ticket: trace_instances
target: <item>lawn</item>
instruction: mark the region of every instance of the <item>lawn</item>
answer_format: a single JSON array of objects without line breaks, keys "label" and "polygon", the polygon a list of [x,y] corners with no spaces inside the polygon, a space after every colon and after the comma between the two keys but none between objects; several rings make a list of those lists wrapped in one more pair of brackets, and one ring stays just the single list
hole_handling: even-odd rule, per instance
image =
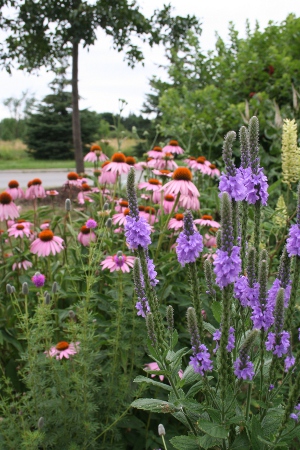
[{"label": "lawn", "polygon": [[[7,141],[0,141],[0,170],[44,169],[67,169],[74,170],[75,166],[74,160],[34,160],[26,151],[27,147],[21,140]],[[134,139],[128,139],[122,143],[121,150],[126,152],[126,154],[130,154],[132,148],[135,143]],[[109,139],[109,145],[116,152],[118,147],[116,139]],[[85,167],[93,167],[93,163],[85,163]]]}]

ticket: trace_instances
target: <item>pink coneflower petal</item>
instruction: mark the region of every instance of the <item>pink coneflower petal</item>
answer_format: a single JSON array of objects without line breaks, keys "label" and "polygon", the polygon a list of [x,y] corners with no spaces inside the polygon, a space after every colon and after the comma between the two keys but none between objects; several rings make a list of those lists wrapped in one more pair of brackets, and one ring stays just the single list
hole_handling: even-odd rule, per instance
[{"label": "pink coneflower petal", "polygon": [[15,224],[11,227],[8,230],[8,234],[10,237],[14,237],[16,238],[21,237],[19,238],[24,238],[24,236],[29,237],[31,236],[31,232],[30,228],[21,223],[19,224]]},{"label": "pink coneflower petal", "polygon": [[194,222],[196,224],[198,224],[202,226],[206,226],[215,228],[219,228],[220,226],[221,225],[217,222],[213,220],[212,216],[208,215],[203,215],[202,218],[198,219],[195,219]]},{"label": "pink coneflower petal", "polygon": [[39,233],[39,237],[31,243],[30,249],[31,253],[36,254],[39,256],[47,256],[51,253],[54,255],[62,251],[64,247],[63,246],[63,239],[57,236],[55,236],[51,230],[44,230]]},{"label": "pink coneflower petal", "polygon": [[0,194],[0,221],[5,221],[9,219],[14,219],[18,217],[19,217],[19,212],[17,207],[13,201],[13,200],[10,194],[6,192],[4,192]]},{"label": "pink coneflower petal", "polygon": [[167,146],[163,147],[163,152],[166,153],[183,154],[184,152],[184,150],[179,146],[178,141],[174,140],[170,140],[169,144]]},{"label": "pink coneflower petal", "polygon": [[93,152],[86,153],[88,154],[84,157],[84,161],[87,162],[93,162],[91,163],[97,162],[97,158],[98,159],[96,154],[93,150]]},{"label": "pink coneflower petal", "polygon": [[14,263],[12,266],[12,270],[15,271],[18,267],[18,269],[22,269],[27,270],[32,267],[32,263],[29,261],[25,260],[17,263]]}]

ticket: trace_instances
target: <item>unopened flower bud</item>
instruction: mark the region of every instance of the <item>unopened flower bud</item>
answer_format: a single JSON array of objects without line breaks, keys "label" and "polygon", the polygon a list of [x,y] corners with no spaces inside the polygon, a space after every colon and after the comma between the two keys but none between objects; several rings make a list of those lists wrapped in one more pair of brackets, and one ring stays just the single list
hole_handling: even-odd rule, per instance
[{"label": "unopened flower bud", "polygon": [[44,418],[42,417],[40,417],[38,421],[38,426],[37,424],[38,428],[39,429],[43,428],[44,424]]},{"label": "unopened flower bud", "polygon": [[22,291],[23,295],[28,295],[29,291],[28,284],[29,283],[25,282],[22,284]]},{"label": "unopened flower bud", "polygon": [[118,251],[117,253],[117,257],[122,257],[123,254],[122,251]]},{"label": "unopened flower bud", "polygon": [[50,303],[51,298],[49,293],[47,292],[45,296],[45,304],[47,305],[51,304]]},{"label": "unopened flower bud", "polygon": [[110,210],[109,209],[109,203],[107,202],[105,202],[103,207],[104,211]]},{"label": "unopened flower bud", "polygon": [[71,209],[71,201],[70,199],[66,199],[65,202],[65,209],[68,213]]},{"label": "unopened flower bud", "polygon": [[6,287],[6,291],[8,295],[9,293],[9,296],[12,292],[12,288],[10,284],[7,284]]},{"label": "unopened flower bud", "polygon": [[55,294],[58,290],[58,285],[56,281],[54,283],[53,281],[52,289],[52,293],[54,293]]},{"label": "unopened flower bud", "polygon": [[75,319],[76,316],[73,310],[70,310],[69,313],[70,320],[71,318],[72,320]]},{"label": "unopened flower bud", "polygon": [[13,286],[11,286],[11,292],[12,294],[16,292],[15,287]]},{"label": "unopened flower bud", "polygon": [[166,434],[164,426],[161,424],[159,424],[158,427],[158,435],[161,436],[165,436]]},{"label": "unopened flower bud", "polygon": [[110,218],[108,218],[106,222],[106,226],[109,230],[112,226],[112,219]]}]

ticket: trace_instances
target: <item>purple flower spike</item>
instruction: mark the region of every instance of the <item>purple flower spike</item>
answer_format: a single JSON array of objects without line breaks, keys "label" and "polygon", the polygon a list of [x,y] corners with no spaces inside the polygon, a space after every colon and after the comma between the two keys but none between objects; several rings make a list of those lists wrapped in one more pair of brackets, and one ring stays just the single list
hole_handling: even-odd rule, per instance
[{"label": "purple flower spike", "polygon": [[288,372],[289,369],[294,366],[295,362],[295,357],[291,355],[289,356],[287,356],[285,360],[285,372]]},{"label": "purple flower spike", "polygon": [[142,301],[137,302],[135,306],[135,308],[138,310],[137,315],[143,317],[144,319],[149,312],[150,314],[150,308],[147,300],[145,297],[140,300]]},{"label": "purple flower spike", "polygon": [[291,415],[290,413],[290,418],[296,421],[298,421],[298,415],[294,413],[292,413]]},{"label": "purple flower spike", "polygon": [[281,357],[288,352],[290,345],[290,337],[289,332],[283,331],[282,331],[278,337],[278,339],[276,339],[276,334],[271,332],[268,334],[268,338],[265,345],[267,350],[270,351],[279,358]]},{"label": "purple flower spike", "polygon": [[[235,331],[233,327],[230,327],[229,331],[228,342],[227,346],[226,347],[227,351],[230,352],[234,349],[235,345]],[[213,351],[215,354],[218,349],[221,338],[222,333],[221,330],[216,330],[213,335],[213,340],[217,342],[215,349]]]},{"label": "purple flower spike", "polygon": [[236,174],[233,176],[222,173],[219,184],[219,189],[221,193],[220,196],[221,196],[223,192],[227,192],[231,198],[237,201],[244,200],[246,194],[246,190],[245,188],[243,175],[240,169],[237,169]]},{"label": "purple flower spike", "polygon": [[252,362],[248,360],[250,359],[249,355],[246,359],[237,358],[237,359],[234,363],[234,374],[238,377],[236,378],[247,380],[252,380],[255,374],[254,370],[254,366]]},{"label": "purple flower spike", "polygon": [[187,263],[192,263],[196,261],[203,249],[203,239],[199,232],[195,232],[192,236],[188,236],[182,231],[176,241],[178,245],[177,245],[176,249],[177,257],[179,262],[183,267]]},{"label": "purple flower spike", "polygon": [[206,371],[211,371],[213,367],[213,364],[210,358],[210,355],[207,348],[204,344],[201,344],[198,348],[196,353],[194,353],[194,356],[190,357],[190,364],[193,368],[196,373],[200,373],[203,377]]},{"label": "purple flower spike", "polygon": [[244,183],[246,190],[245,200],[250,204],[254,204],[259,201],[265,206],[267,204],[268,194],[267,190],[268,188],[267,178],[263,172],[263,168],[258,168],[257,174],[253,173],[251,168],[242,169]]},{"label": "purple flower spike", "polygon": [[46,277],[42,274],[38,272],[32,277],[32,280],[36,287],[43,287],[45,283]]},{"label": "purple flower spike", "polygon": [[156,279],[157,273],[155,269],[155,266],[152,259],[148,258],[147,259],[147,265],[150,282],[151,286],[157,286],[155,285],[159,283],[159,281],[160,280]]},{"label": "purple flower spike", "polygon": [[128,214],[125,226],[125,234],[127,243],[131,249],[136,249],[140,246],[143,248],[147,248],[151,242],[150,236],[151,230],[151,226],[146,221],[144,217],[139,217],[137,221],[135,217],[130,217]]},{"label": "purple flower spike", "polygon": [[297,224],[293,224],[295,225],[292,225],[289,231],[289,236],[287,240],[287,250],[288,254],[290,257],[294,255],[300,256],[300,226]]},{"label": "purple flower spike", "polygon": [[233,246],[231,252],[226,251],[218,249],[216,253],[217,256],[213,263],[214,267],[215,265],[214,271],[216,275],[216,282],[219,286],[221,288],[225,287],[231,283],[235,282],[241,270],[240,247],[236,246]]}]

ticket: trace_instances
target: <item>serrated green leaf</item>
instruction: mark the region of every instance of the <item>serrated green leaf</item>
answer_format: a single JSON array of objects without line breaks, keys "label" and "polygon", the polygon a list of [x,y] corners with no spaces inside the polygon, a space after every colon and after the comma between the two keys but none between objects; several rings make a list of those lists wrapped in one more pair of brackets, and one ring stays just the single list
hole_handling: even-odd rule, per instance
[{"label": "serrated green leaf", "polygon": [[276,408],[278,409],[270,409],[267,414],[263,420],[261,424],[263,431],[263,436],[264,438],[268,438],[276,433],[282,421],[282,417],[284,413],[284,409],[280,409]]},{"label": "serrated green leaf", "polygon": [[139,399],[132,402],[131,406],[136,408],[139,409],[146,410],[159,413],[172,413],[176,411],[176,408],[174,404],[164,401],[156,399]]},{"label": "serrated green leaf", "polygon": [[134,380],[134,382],[138,383],[142,383],[143,382],[157,386],[169,391],[172,391],[172,387],[166,384],[159,382],[156,381],[151,378],[146,377],[142,376],[137,376]]},{"label": "serrated green leaf", "polygon": [[171,444],[173,445],[175,449],[180,450],[197,450],[201,449],[201,447],[198,440],[196,436],[176,436],[170,440]]},{"label": "serrated green leaf", "polygon": [[206,435],[199,438],[198,439],[198,440],[200,444],[203,449],[207,450],[211,448],[222,444],[222,440],[218,439],[219,438],[214,438],[208,435]]},{"label": "serrated green leaf", "polygon": [[204,420],[200,420],[198,423],[198,427],[204,432],[213,437],[217,438],[226,439],[228,435],[228,431],[222,426],[209,421]]}]

